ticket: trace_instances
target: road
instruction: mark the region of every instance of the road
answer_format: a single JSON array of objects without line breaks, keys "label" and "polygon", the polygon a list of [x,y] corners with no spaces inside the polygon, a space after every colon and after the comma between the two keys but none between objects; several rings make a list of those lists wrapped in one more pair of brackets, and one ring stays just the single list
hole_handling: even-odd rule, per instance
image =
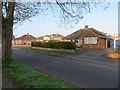
[{"label": "road", "polygon": [[[86,56],[85,58],[85,52],[83,57],[79,55],[78,56],[80,57],[76,57],[79,59],[69,58],[62,58],[50,56],[47,56],[34,53],[26,51],[23,48],[19,47],[13,47],[13,56],[14,60],[16,60],[33,68],[44,72],[60,78],[70,82],[78,85],[84,88],[117,88],[118,86],[118,67],[117,60],[113,60],[109,59],[110,61],[110,65],[108,59],[109,58],[98,57],[96,58],[95,56],[89,55],[86,53],[90,58]],[[107,64],[103,64],[104,62],[101,63],[97,62],[97,60],[99,60],[103,61],[103,59],[107,61],[109,63]],[[96,56],[99,56],[97,52],[97,51],[92,50],[98,55]],[[94,54],[92,51],[91,52],[91,54]],[[25,48],[29,48],[31,47],[27,47]],[[91,61],[93,62],[88,62]],[[113,66],[112,64],[113,62]],[[99,53],[99,50],[98,51]],[[95,60],[96,59],[96,62]]]},{"label": "road", "polygon": [[88,49],[82,48],[79,50],[78,51],[75,55],[73,54],[74,55],[70,55],[66,56],[66,58],[79,61],[82,62],[92,63],[101,64],[113,66],[118,66],[118,59],[110,59],[105,57],[105,54],[108,53],[112,52],[115,50],[113,49],[108,49],[110,48],[106,49],[90,49],[92,48]]}]

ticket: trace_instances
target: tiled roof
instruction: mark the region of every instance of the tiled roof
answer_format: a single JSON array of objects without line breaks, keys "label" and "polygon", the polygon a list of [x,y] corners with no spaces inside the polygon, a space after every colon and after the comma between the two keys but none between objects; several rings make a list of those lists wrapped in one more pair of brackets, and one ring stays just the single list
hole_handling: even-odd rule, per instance
[{"label": "tiled roof", "polygon": [[53,34],[49,35],[44,35],[47,36],[48,36],[52,38],[52,37],[57,38],[63,38],[64,36],[60,34]]},{"label": "tiled roof", "polygon": [[116,35],[113,35],[112,37],[113,39],[118,38],[120,37]]},{"label": "tiled roof", "polygon": [[86,30],[82,29],[81,29],[77,31],[76,31],[69,35],[63,38],[64,39],[76,39],[80,37],[84,34]]},{"label": "tiled roof", "polygon": [[100,37],[105,38],[110,38],[110,37],[106,35],[106,34],[99,31],[93,28],[86,28],[88,29],[85,28],[83,29],[79,29],[81,30],[76,31],[69,35],[63,38],[64,39],[77,39],[84,35],[86,32],[91,31],[95,33]]},{"label": "tiled roof", "polygon": [[36,38],[34,36],[27,34],[25,35],[24,35],[18,38],[15,39],[17,40],[36,40]]},{"label": "tiled roof", "polygon": [[41,36],[36,39],[38,40],[43,40],[44,36]]}]

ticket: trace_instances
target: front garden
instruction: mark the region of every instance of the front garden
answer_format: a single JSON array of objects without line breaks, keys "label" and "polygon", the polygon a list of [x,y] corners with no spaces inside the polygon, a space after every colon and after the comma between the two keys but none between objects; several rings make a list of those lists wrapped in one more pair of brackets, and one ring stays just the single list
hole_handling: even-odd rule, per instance
[{"label": "front garden", "polygon": [[120,58],[120,45],[118,45],[118,49],[117,47],[114,52],[106,54],[106,57],[111,58],[117,59]]}]

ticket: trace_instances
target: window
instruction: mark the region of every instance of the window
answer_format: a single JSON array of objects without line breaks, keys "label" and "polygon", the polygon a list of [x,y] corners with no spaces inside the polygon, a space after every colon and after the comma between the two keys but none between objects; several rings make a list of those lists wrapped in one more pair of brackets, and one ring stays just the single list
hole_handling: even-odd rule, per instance
[{"label": "window", "polygon": [[97,37],[85,37],[84,39],[84,43],[87,44],[97,44]]},{"label": "window", "polygon": [[78,39],[75,39],[75,42],[78,43]]},{"label": "window", "polygon": [[70,40],[73,42],[75,42],[75,40],[73,39]]}]

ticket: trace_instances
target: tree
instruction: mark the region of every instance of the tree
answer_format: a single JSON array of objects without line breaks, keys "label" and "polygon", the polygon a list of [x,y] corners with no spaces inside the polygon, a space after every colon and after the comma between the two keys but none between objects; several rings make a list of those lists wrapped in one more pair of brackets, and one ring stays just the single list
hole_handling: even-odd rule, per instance
[{"label": "tree", "polygon": [[[13,32],[13,25],[14,13],[15,3],[13,2],[6,3],[8,2],[5,3],[6,16],[5,18],[2,13],[2,17],[2,59],[7,61],[10,60],[11,60],[12,54],[12,50],[11,46],[12,42],[11,44]],[[3,3],[2,4],[3,6]]]},{"label": "tree", "polygon": [[31,17],[36,15],[38,12],[38,8],[40,7],[37,7],[41,4],[37,4],[37,6],[34,2],[33,4],[31,3],[14,2],[13,2],[2,2],[2,61],[11,61],[12,59],[12,50],[11,45],[12,47],[12,43],[11,40],[12,42],[13,32],[13,25],[19,22],[21,22]]},{"label": "tree", "polygon": [[[34,16],[39,13],[44,13],[46,11],[51,9],[53,11],[58,12],[61,18],[62,22],[64,22],[66,24],[70,23],[68,22],[78,23],[79,20],[84,17],[84,13],[87,12],[91,12],[93,3],[96,7],[97,5],[101,5],[104,3],[102,2],[96,2],[93,0],[91,1],[93,2],[86,2],[83,0],[72,0],[66,1],[56,0],[53,2],[47,2],[49,1],[44,2],[40,1],[42,2],[10,2],[4,1],[6,2],[1,2],[2,4],[2,60],[5,61],[11,61],[12,59],[12,47],[11,49],[12,43],[13,29],[13,25],[17,23],[22,22]],[[101,7],[105,6],[107,5],[104,5]],[[83,12],[84,11],[86,12]]]}]

